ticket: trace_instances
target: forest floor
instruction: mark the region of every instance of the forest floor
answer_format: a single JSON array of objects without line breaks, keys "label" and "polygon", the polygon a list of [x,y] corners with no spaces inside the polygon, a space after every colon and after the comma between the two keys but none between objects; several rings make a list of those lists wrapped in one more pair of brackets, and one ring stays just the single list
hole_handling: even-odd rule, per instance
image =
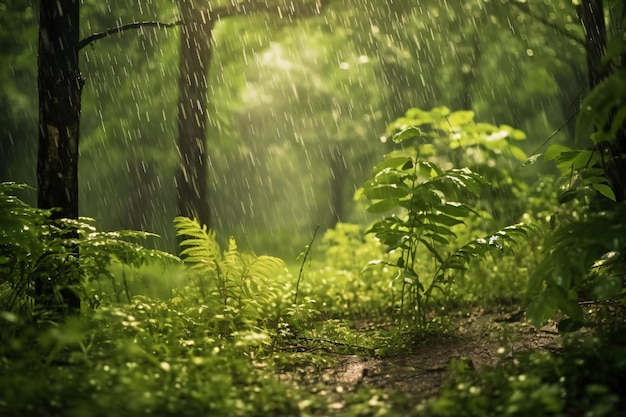
[{"label": "forest floor", "polygon": [[332,366],[318,366],[312,365],[282,373],[282,379],[296,384],[301,388],[327,398],[334,409],[340,411],[345,405],[346,397],[360,388],[367,387],[375,388],[388,395],[404,394],[409,402],[408,406],[415,406],[425,399],[435,396],[450,373],[449,366],[452,360],[463,360],[478,371],[487,367],[493,367],[505,361],[515,361],[518,354],[529,351],[554,351],[560,349],[562,340],[553,321],[538,329],[524,321],[523,312],[475,309],[470,312],[458,314],[451,319],[452,330],[432,335],[418,343],[408,353],[392,356],[330,354]]}]

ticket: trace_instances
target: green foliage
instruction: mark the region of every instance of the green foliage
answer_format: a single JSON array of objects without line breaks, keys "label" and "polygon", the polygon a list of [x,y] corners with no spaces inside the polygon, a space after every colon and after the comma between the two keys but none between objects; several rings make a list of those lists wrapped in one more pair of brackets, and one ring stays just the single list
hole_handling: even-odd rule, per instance
[{"label": "green foliage", "polygon": [[[280,317],[280,310],[276,306],[280,281],[276,279],[286,272],[283,260],[269,256],[257,256],[239,252],[234,237],[229,239],[228,250],[222,251],[216,240],[215,232],[208,230],[206,226],[202,226],[195,220],[183,217],[177,217],[174,222],[177,236],[182,238],[180,245],[182,249],[180,256],[195,272],[198,309],[206,310],[207,322],[211,324],[216,334],[229,335],[238,330],[250,328],[263,323],[267,326],[271,322],[276,325]],[[187,298],[180,296],[173,301]]]},{"label": "green foliage", "polygon": [[[444,169],[431,160],[444,158],[433,146],[442,142],[452,149],[462,149],[465,155],[474,150],[474,166],[482,159],[484,165],[495,164],[495,160],[504,149],[518,149],[507,144],[505,140],[510,137],[524,138],[524,134],[509,127],[473,123],[473,112],[450,112],[445,106],[428,112],[417,109],[408,110],[407,117],[399,119],[390,125],[393,141],[403,146],[403,151],[393,151],[373,168],[373,178],[363,185],[362,194],[372,202],[367,211],[380,214],[394,209],[396,213],[373,224],[368,231],[387,246],[387,251],[400,253],[394,265],[398,270],[392,282],[401,284],[399,313],[401,318],[405,317],[421,325],[426,323],[427,306],[435,289],[444,292],[452,283],[457,272],[466,270],[472,258],[481,258],[491,251],[501,251],[520,238],[527,239],[531,227],[522,223],[506,227],[487,237],[473,240],[463,245],[449,255],[457,236],[456,230],[480,214],[473,204],[486,184],[485,178],[466,167]],[[424,278],[422,269],[418,266],[423,252],[427,252],[435,266],[430,277]],[[519,160],[526,157],[520,150]]]},{"label": "green foliage", "polygon": [[559,193],[558,197],[561,204],[574,199],[583,200],[583,204],[588,204],[594,197],[596,192],[615,202],[615,193],[609,185],[603,165],[601,153],[598,149],[593,149],[575,150],[563,145],[551,145],[547,149],[543,158],[547,161],[553,160],[555,164],[561,173],[555,184]]},{"label": "green foliage", "polygon": [[[591,416],[619,416],[623,410],[623,388],[621,381],[626,365],[626,352],[622,334],[599,338],[594,337],[579,345],[572,345],[559,354],[545,352],[528,353],[515,362],[505,363],[495,368],[483,369],[479,374],[467,360],[454,361],[450,366],[453,377],[445,384],[441,395],[418,406],[418,415],[439,416],[496,416],[519,417],[584,415]],[[594,368],[593,372],[589,371],[590,366]]]},{"label": "green foliage", "polygon": [[[110,271],[111,264],[118,263],[138,267],[152,261],[178,261],[176,257],[160,251],[147,249],[131,240],[145,239],[152,234],[130,231],[108,232],[98,232],[93,225],[93,220],[84,218],[78,220],[62,219],[50,220],[51,211],[32,208],[10,193],[27,187],[10,183],[1,183],[0,191],[0,310],[20,314],[29,320],[35,312],[49,315],[52,311],[36,311],[34,307],[48,307],[64,309],[63,291],[72,290],[93,306],[100,302],[99,294],[87,292],[85,284],[105,277],[113,281],[117,278]],[[41,292],[37,292],[37,286],[48,288],[50,300],[43,300]]]},{"label": "green foliage", "polygon": [[513,170],[526,159],[526,155],[519,145],[526,140],[526,133],[507,125],[495,125],[475,121],[475,112],[467,110],[453,111],[443,105],[427,111],[417,108],[410,108],[404,116],[391,123],[387,129],[388,135],[395,143],[416,148],[420,157],[432,161],[445,168],[466,167],[478,174],[488,183],[490,187],[481,187],[478,198],[473,200],[474,208],[486,211],[493,217],[493,227],[501,227],[518,221],[525,208],[523,202],[528,187]]},{"label": "green foliage", "polygon": [[[581,296],[600,302],[624,297],[624,249],[626,245],[626,233],[625,210],[621,208],[609,211],[591,212],[579,218],[564,219],[546,237],[544,244],[547,252],[529,281],[529,290],[530,302],[527,315],[534,324],[539,325],[552,316],[557,309],[562,311],[570,318],[577,322],[583,322],[583,312],[579,302]],[[567,330],[568,326],[561,329]]]},{"label": "green foliage", "polygon": [[[621,70],[612,74],[586,96],[581,105],[581,109],[577,119],[577,124],[576,137],[579,143],[584,143],[590,138],[595,145],[614,141],[620,129],[622,129],[626,120],[626,70]],[[623,45],[623,39],[618,39]]]},{"label": "green foliage", "polygon": [[624,123],[626,119],[626,103],[623,98],[626,83],[626,72],[618,70],[593,90],[583,101],[577,124],[577,135],[579,140],[591,140],[592,148],[575,150],[562,145],[551,145],[545,152],[545,159],[554,162],[561,173],[555,184],[559,194],[560,207],[551,217],[550,224],[551,228],[543,244],[545,257],[538,266],[529,283],[529,303],[528,316],[535,325],[543,323],[559,309],[568,316],[559,326],[561,331],[578,330],[583,324],[583,311],[578,301],[582,299],[603,303],[613,299],[624,300],[626,253],[626,234],[625,211],[623,201],[616,201],[617,190],[623,195],[624,157],[622,148]]},{"label": "green foliage", "polygon": [[181,416],[214,415],[235,416],[298,415],[301,394],[294,388],[281,382],[267,371],[268,366],[261,357],[270,347],[268,335],[252,331],[232,333],[230,340],[207,336],[206,316],[200,309],[136,296],[130,304],[117,307],[103,306],[36,334],[23,332],[0,349],[0,412],[3,416],[44,415],[71,415],[93,417],[110,415],[112,410],[121,417],[144,415]]}]

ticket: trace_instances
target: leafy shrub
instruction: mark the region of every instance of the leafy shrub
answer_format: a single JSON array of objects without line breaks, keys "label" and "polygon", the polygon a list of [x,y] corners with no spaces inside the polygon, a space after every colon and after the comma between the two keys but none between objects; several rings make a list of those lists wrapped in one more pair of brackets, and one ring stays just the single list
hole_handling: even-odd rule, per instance
[{"label": "leafy shrub", "polygon": [[[484,156],[498,155],[497,149],[508,149],[520,158],[526,156],[518,148],[507,145],[506,137],[523,138],[522,133],[506,126],[499,127],[473,123],[473,112],[450,113],[447,108],[437,108],[428,113],[412,108],[405,117],[390,125],[396,130],[392,137],[393,142],[403,145],[403,150],[390,152],[373,170],[373,178],[363,185],[362,194],[373,202],[367,209],[374,214],[394,210],[395,214],[376,222],[368,231],[386,245],[389,253],[399,252],[396,263],[388,265],[398,269],[393,281],[401,286],[399,305],[400,320],[406,318],[420,325],[425,325],[427,308],[435,290],[446,292],[458,272],[466,270],[472,258],[481,258],[491,251],[501,251],[515,243],[517,239],[526,239],[532,227],[523,223],[508,226],[483,238],[474,239],[450,252],[457,236],[456,231],[481,213],[473,206],[486,182],[484,178],[466,167],[444,169],[426,157],[436,155],[434,145],[440,137],[462,148],[473,147]],[[424,252],[431,258],[429,272],[419,265]]]}]

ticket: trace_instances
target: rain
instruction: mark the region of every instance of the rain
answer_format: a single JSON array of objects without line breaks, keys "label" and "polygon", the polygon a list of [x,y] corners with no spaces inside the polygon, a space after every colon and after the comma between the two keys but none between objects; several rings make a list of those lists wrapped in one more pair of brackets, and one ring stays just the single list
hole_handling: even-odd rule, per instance
[{"label": "rain", "polygon": [[[33,323],[19,314],[39,314],[38,298],[45,289],[71,311],[66,291],[81,291],[77,309],[123,335],[116,345],[85,343],[84,334],[100,341],[90,324],[68,320],[36,339],[44,366],[78,358],[107,377],[146,366],[185,395],[168,405],[186,402],[184,383],[203,380],[189,375],[224,354],[246,381],[228,380],[233,392],[250,382],[259,393],[264,382],[292,385],[328,400],[323,407],[301,392],[285,388],[289,402],[277,415],[338,415],[351,408],[343,393],[363,393],[365,411],[344,415],[392,415],[393,391],[416,396],[406,403],[411,415],[436,415],[448,405],[483,393],[482,388],[454,382],[444,394],[454,398],[429,408],[420,402],[438,395],[446,377],[481,371],[505,363],[500,379],[526,390],[517,351],[530,348],[548,355],[565,346],[558,334],[592,328],[608,312],[623,319],[623,274],[624,130],[625,6],[614,0],[54,0],[57,10],[37,0],[0,0],[0,210],[0,286],[0,322],[18,326]],[[94,247],[118,242],[123,255],[107,254],[71,272],[67,265],[94,254],[82,249],[76,225],[82,220]],[[566,416],[565,376],[544,384],[547,408]],[[125,356],[120,366],[89,357],[92,348]],[[183,330],[149,348],[142,337],[173,334],[177,325]],[[66,240],[35,258],[40,243],[60,237]],[[17,331],[6,336],[15,352],[27,345]],[[612,387],[595,384],[589,393],[606,400]],[[175,264],[158,269],[137,254]],[[210,256],[198,261],[194,249],[199,241]],[[572,408],[576,415],[617,415],[584,409]],[[524,401],[499,407],[515,416]],[[107,271],[85,281],[83,274],[99,267]],[[244,410],[249,404],[235,396],[231,407]],[[0,349],[0,374],[11,362]],[[52,401],[36,410],[58,413]],[[146,399],[141,414],[156,413]],[[56,275],[74,277],[55,287]],[[10,199],[3,190],[14,190],[20,201]],[[146,397],[168,394],[145,389]],[[8,403],[0,393],[0,415]],[[73,221],[63,233],[63,216]],[[22,277],[33,267],[33,282]],[[50,315],[59,306],[43,304]],[[268,399],[264,415],[274,415]],[[13,250],[24,250],[22,264]],[[144,237],[137,247],[127,242]],[[430,341],[439,351],[431,356]]]},{"label": "rain", "polygon": [[[252,250],[289,256],[306,242],[316,224],[328,229],[338,222],[370,222],[352,197],[386,147],[378,140],[388,123],[412,107],[427,109],[444,104],[456,110],[475,110],[477,119],[516,126],[529,134],[527,151],[561,125],[575,104],[585,64],[577,57],[576,30],[570,16],[562,16],[564,30],[532,30],[538,23],[532,13],[553,13],[566,7],[566,2],[548,2],[532,10],[514,2],[333,1],[318,14],[298,18],[299,8],[310,7],[303,1],[295,2],[287,15],[243,10],[213,24],[210,65],[201,81],[206,107],[198,110],[206,119],[206,189],[197,191],[209,207],[211,224],[221,236],[234,235]],[[101,38],[80,50],[80,67],[87,84],[83,90],[80,135],[80,215],[96,218],[104,229],[152,230],[163,238],[157,244],[172,250],[175,245],[170,222],[177,213],[176,167],[181,163],[177,145],[177,105],[179,85],[180,27],[146,26]],[[180,16],[175,4],[157,1],[84,3],[81,13],[81,37],[131,22],[175,22]],[[10,114],[8,144],[3,146],[3,178],[33,183],[35,116],[30,105],[15,106],[7,103]],[[24,36],[13,40],[32,67],[9,65],[23,85],[32,85],[36,38]],[[21,104],[34,100],[32,86],[21,94]],[[566,134],[558,134],[554,141],[565,140]],[[220,8],[219,2],[209,2],[211,7]]]}]

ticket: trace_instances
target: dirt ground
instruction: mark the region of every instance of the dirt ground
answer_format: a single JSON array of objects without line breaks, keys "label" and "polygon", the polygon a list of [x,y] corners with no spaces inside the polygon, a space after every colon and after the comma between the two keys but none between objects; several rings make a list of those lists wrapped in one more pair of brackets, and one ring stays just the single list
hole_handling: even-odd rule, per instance
[{"label": "dirt ground", "polygon": [[537,330],[525,321],[522,313],[502,311],[490,311],[476,310],[453,318],[454,330],[446,334],[431,338],[420,343],[408,353],[396,356],[348,355],[332,354],[335,365],[327,368],[310,368],[284,373],[283,378],[291,381],[304,388],[309,388],[320,395],[329,396],[339,409],[346,393],[355,391],[362,386],[377,388],[388,394],[402,392],[416,405],[425,399],[437,394],[448,373],[448,366],[453,359],[464,359],[479,371],[483,367],[496,365],[501,361],[515,360],[516,356],[523,351],[534,350],[554,350],[559,348],[561,339],[553,322]]}]

